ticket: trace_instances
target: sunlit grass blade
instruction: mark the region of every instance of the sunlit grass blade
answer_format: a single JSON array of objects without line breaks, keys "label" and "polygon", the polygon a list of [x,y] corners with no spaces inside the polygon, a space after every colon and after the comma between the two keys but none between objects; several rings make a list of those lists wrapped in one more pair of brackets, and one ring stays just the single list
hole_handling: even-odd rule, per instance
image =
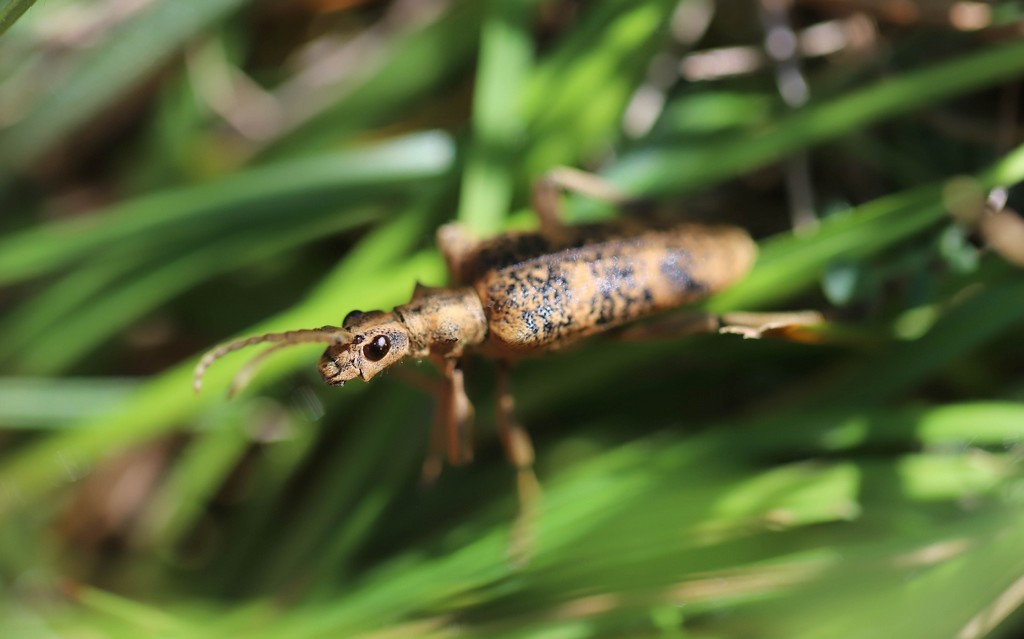
[{"label": "sunlit grass blade", "polygon": [[1024,283],[1012,281],[992,283],[946,311],[924,336],[914,340],[898,342],[887,348],[872,352],[829,376],[807,399],[807,405],[819,408],[844,405],[867,405],[890,399],[896,394],[914,387],[938,370],[1009,330],[1017,327],[1024,318]]},{"label": "sunlit grass blade", "polygon": [[359,132],[383,125],[403,112],[412,103],[470,64],[479,36],[480,25],[488,3],[457,2],[443,14],[428,24],[396,39],[382,54],[382,59],[361,66],[357,77],[340,84],[335,98],[327,97],[321,107],[291,128],[285,131],[264,150],[262,159],[285,155],[305,154],[348,139]]},{"label": "sunlit grass blade", "polygon": [[193,234],[208,235],[212,228],[221,228],[223,234],[230,223],[252,225],[258,221],[279,219],[307,206],[335,203],[340,199],[372,194],[385,195],[402,185],[417,184],[444,174],[451,166],[453,150],[450,140],[440,133],[421,133],[363,148],[288,161],[256,168],[212,183],[170,190],[123,203],[98,214],[37,226],[0,240],[0,283],[8,284],[51,272],[91,253],[106,251],[108,246],[130,245],[136,252],[176,240],[185,241]]},{"label": "sunlit grass blade", "polygon": [[320,220],[308,214],[307,221],[271,225],[186,252],[180,258],[166,261],[153,268],[139,267],[135,273],[105,290],[87,305],[75,308],[72,314],[61,316],[60,309],[65,303],[59,290],[11,319],[11,333],[0,342],[5,349],[16,348],[15,365],[19,371],[42,375],[52,375],[65,370],[149,312],[209,278],[269,259],[302,245],[372,221],[377,217],[371,214],[340,210]]},{"label": "sunlit grass blade", "polygon": [[558,164],[575,164],[619,137],[622,115],[636,88],[645,76],[651,57],[667,35],[668,19],[677,2],[662,0],[647,0],[630,3],[605,2],[586,15],[584,22],[551,54],[538,62],[523,99],[529,124],[529,134],[534,141],[526,159],[526,170],[532,174],[541,173]]},{"label": "sunlit grass blade", "polygon": [[[805,289],[819,279],[828,264],[841,259],[860,259],[935,225],[947,216],[942,193],[943,183],[920,187],[883,197],[863,205],[841,217],[826,220],[816,233],[805,235],[786,234],[766,241],[760,251],[757,268],[746,278],[711,301],[709,307],[718,310],[733,308],[754,308],[772,300],[777,303],[795,292]],[[980,188],[1011,185],[1024,179],[1024,147],[1019,147],[977,175]]]},{"label": "sunlit grass blade", "polygon": [[73,600],[85,607],[118,620],[133,627],[138,632],[162,634],[172,632],[182,632],[189,625],[185,620],[170,613],[163,608],[152,606],[103,590],[83,584],[68,584],[67,588]]},{"label": "sunlit grass blade", "polygon": [[110,405],[124,401],[138,388],[139,380],[121,379],[64,378],[59,380],[18,377],[2,377],[0,381],[0,429],[44,429],[65,427],[75,419],[102,414],[108,410]]},{"label": "sunlit grass blade", "polygon": [[815,454],[830,453],[874,446],[902,447],[908,450],[922,446],[933,448],[953,448],[966,445],[996,448],[1024,440],[1024,404],[1006,401],[962,403],[930,407],[894,408],[838,407],[816,411],[802,411],[798,419],[788,412],[769,418],[743,435],[740,454],[771,455],[784,453]]},{"label": "sunlit grass blade", "polygon": [[483,237],[497,232],[511,202],[516,175],[515,164],[517,147],[521,145],[525,122],[522,110],[521,96],[532,62],[532,43],[529,31],[530,6],[518,0],[502,0],[492,3],[482,27],[480,61],[478,65],[473,114],[473,135],[463,175],[458,218]]},{"label": "sunlit grass blade", "polygon": [[[0,481],[11,488],[0,497],[0,511],[14,507],[30,494],[52,487],[65,476],[67,463],[89,465],[101,455],[172,429],[213,401],[225,401],[218,391],[235,371],[226,362],[209,373],[203,395],[193,394],[191,381],[194,361],[189,360],[149,381],[127,400],[113,407],[110,413],[100,418],[84,420],[73,425],[76,434],[46,439],[33,446],[35,452],[22,451],[0,463]],[[399,219],[369,237],[332,273],[325,277],[319,288],[303,303],[251,329],[253,334],[304,326],[317,326],[338,322],[339,304],[369,307],[384,307],[399,299],[407,299],[416,281],[441,281],[441,263],[436,255],[428,254],[389,264],[421,239],[423,217],[412,215]],[[313,348],[296,347],[268,362],[261,378],[265,379],[308,364]]]}]

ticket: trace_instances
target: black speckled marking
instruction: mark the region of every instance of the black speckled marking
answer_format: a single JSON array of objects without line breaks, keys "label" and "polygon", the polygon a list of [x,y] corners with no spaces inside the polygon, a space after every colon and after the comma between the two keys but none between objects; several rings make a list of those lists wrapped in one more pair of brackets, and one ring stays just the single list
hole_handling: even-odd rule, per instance
[{"label": "black speckled marking", "polygon": [[598,243],[622,236],[636,226],[627,222],[614,222],[610,223],[582,225],[567,227],[565,236],[556,240],[546,237],[539,232],[512,233],[481,241],[477,246],[469,260],[464,277],[467,284],[475,282],[490,273],[521,264],[536,258],[576,248],[581,248],[589,244]]},{"label": "black speckled marking", "polygon": [[534,345],[546,343],[553,339],[557,339],[573,326],[572,314],[566,313],[566,303],[573,299],[573,293],[569,282],[557,264],[538,264],[509,270],[487,290],[488,301],[486,308],[489,317],[506,317],[506,327],[512,329],[509,338],[517,344]]},{"label": "black speckled marking", "polygon": [[[523,353],[557,349],[582,337],[698,300],[734,281],[748,269],[755,251],[748,235],[734,228],[693,225],[679,225],[668,230],[644,230],[628,233],[625,226],[608,226],[579,230],[577,235],[561,241],[569,247],[551,251],[552,244],[540,236],[527,234],[500,238],[484,246],[475,256],[475,268],[480,269],[484,262],[502,267],[482,270],[472,283],[482,301],[488,324],[488,344],[499,351]],[[542,251],[537,256],[527,256],[533,250]],[[592,239],[603,234],[602,242]]]},{"label": "black speckled marking", "polygon": [[661,273],[667,281],[681,291],[705,291],[706,285],[693,279],[693,259],[688,251],[681,249],[668,249],[661,258],[659,266]]}]

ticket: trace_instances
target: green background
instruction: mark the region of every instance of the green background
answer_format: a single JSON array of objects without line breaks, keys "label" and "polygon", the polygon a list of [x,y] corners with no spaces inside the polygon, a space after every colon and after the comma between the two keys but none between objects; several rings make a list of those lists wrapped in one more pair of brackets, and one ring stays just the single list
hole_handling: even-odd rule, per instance
[{"label": "green background", "polygon": [[[146,3],[0,0],[0,386],[0,635],[7,637],[538,637],[1013,637],[1024,566],[1020,437],[1024,432],[1024,280],[976,227],[953,219],[949,209],[981,210],[988,190],[1024,180],[1020,93],[1024,62],[1019,3],[989,3],[984,28],[969,31],[947,4],[897,16],[880,5],[797,3],[783,13],[799,32],[823,24],[848,30],[833,54],[800,56],[811,100],[794,108],[780,100],[773,64],[759,53],[770,21],[753,3],[698,0],[425,2],[156,0]],[[493,365],[473,358],[466,372],[478,419],[477,460],[425,487],[417,481],[430,425],[431,399],[396,373],[333,390],[320,383],[314,367],[320,346],[294,347],[268,361],[242,396],[227,402],[223,391],[247,355],[233,355],[212,367],[203,394],[192,393],[190,373],[201,352],[232,337],[338,323],[349,310],[387,308],[406,302],[416,281],[443,286],[445,270],[431,238],[437,225],[458,218],[482,236],[534,224],[528,206],[531,180],[560,164],[597,172],[667,215],[741,224],[760,241],[760,259],[750,277],[706,303],[713,311],[818,308],[830,318],[817,345],[716,335],[648,343],[594,342],[565,354],[523,362],[513,377],[518,414],[535,439],[544,495],[531,562],[519,567],[508,560],[509,531],[516,511],[514,479],[494,435]],[[748,72],[699,80],[679,72],[714,51],[754,60]],[[793,232],[788,203],[801,194],[813,196],[818,225]],[[608,206],[572,197],[566,211],[574,221],[616,215]],[[787,187],[787,174],[806,162],[810,182]]]}]

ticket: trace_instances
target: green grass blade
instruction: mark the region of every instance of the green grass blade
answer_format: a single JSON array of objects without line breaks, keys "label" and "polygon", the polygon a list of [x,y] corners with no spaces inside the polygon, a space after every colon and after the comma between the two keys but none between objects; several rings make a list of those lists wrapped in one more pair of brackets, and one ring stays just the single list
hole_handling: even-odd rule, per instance
[{"label": "green grass blade", "polygon": [[770,456],[787,452],[813,455],[868,447],[901,447],[909,449],[923,446],[934,449],[954,449],[959,446],[996,447],[1024,439],[1024,404],[1007,401],[980,401],[928,407],[866,409],[862,407],[832,407],[816,411],[801,410],[799,415],[787,413],[764,420],[744,434],[742,448],[737,450],[738,454]]},{"label": "green grass blade", "polygon": [[473,135],[463,176],[458,218],[481,236],[497,233],[510,204],[513,192],[515,151],[522,141],[524,122],[520,97],[529,73],[532,60],[532,44],[529,21],[531,5],[520,0],[501,0],[492,3],[482,26],[481,47],[473,109]]},{"label": "green grass blade", "polygon": [[266,158],[310,152],[352,137],[355,133],[383,125],[406,109],[408,105],[438,86],[472,62],[472,55],[478,43],[480,25],[488,3],[478,2],[459,2],[431,23],[400,38],[384,54],[384,59],[362,68],[357,78],[338,87],[339,96],[327,100],[325,106],[274,141],[263,153]]},{"label": "green grass blade", "polygon": [[686,193],[731,178],[785,157],[795,151],[856,131],[874,123],[919,109],[943,100],[1002,81],[1024,72],[1024,43],[1014,43],[992,47],[917,71],[909,72],[847,95],[818,104],[813,103],[774,124],[743,132],[721,142],[691,146],[641,149],[624,157],[609,174],[608,178],[629,188],[630,192],[646,196]]},{"label": "green grass blade", "polygon": [[[824,221],[818,232],[806,235],[785,234],[767,241],[762,247],[756,268],[747,278],[717,296],[708,304],[714,310],[757,307],[771,300],[777,304],[796,292],[805,290],[819,279],[828,264],[844,259],[858,260],[923,231],[947,218],[942,195],[943,184],[925,186],[880,198],[859,207],[848,215]],[[981,187],[1008,186],[1024,179],[1024,147],[1018,147],[977,176]]]},{"label": "green grass blade", "polygon": [[[202,395],[193,394],[191,380],[195,360],[191,359],[147,382],[126,401],[111,407],[110,413],[100,418],[83,420],[70,426],[76,433],[47,439],[32,447],[34,452],[25,451],[0,463],[0,483],[10,488],[0,495],[0,511],[15,507],[30,495],[49,488],[66,475],[68,465],[87,465],[116,448],[144,440],[176,427],[211,403],[224,401],[221,391],[241,360],[235,359],[235,366],[226,364],[211,370]],[[337,323],[345,308],[357,305],[364,307],[385,307],[407,298],[416,281],[440,282],[442,268],[436,254],[425,255],[393,265],[388,264],[422,237],[423,216],[410,215],[398,219],[367,239],[301,304],[261,324],[251,327],[250,334]],[[260,377],[261,381],[308,365],[316,346],[309,348],[297,347],[268,362]],[[61,453],[74,451],[74,460]]]},{"label": "green grass blade", "polygon": [[895,394],[906,391],[921,383],[936,371],[1020,324],[1024,319],[1024,283],[1012,282],[990,284],[945,312],[925,335],[915,340],[899,342],[864,357],[838,373],[808,399],[809,407],[820,408],[841,405],[861,406],[874,404],[892,398]]},{"label": "green grass blade", "polygon": [[669,16],[678,3],[664,0],[647,0],[633,3],[603,2],[587,15],[584,23],[554,52],[539,62],[524,96],[525,110],[530,126],[528,133],[534,142],[526,160],[528,173],[535,175],[561,164],[578,164],[585,158],[608,145],[619,137],[622,115],[636,88],[645,77],[651,57],[668,35]]},{"label": "green grass blade", "polygon": [[59,311],[65,300],[57,294],[40,301],[40,307],[25,307],[29,314],[13,318],[12,331],[0,344],[16,348],[15,367],[29,374],[54,375],[67,369],[149,312],[207,279],[270,259],[302,245],[372,221],[378,216],[358,211],[339,212],[322,220],[311,219],[298,226],[268,227],[257,234],[249,232],[190,252],[178,259],[165,262],[153,268],[143,268],[95,298],[90,304],[76,308],[72,314],[61,316]]},{"label": "green grass blade", "polygon": [[388,194],[397,186],[437,177],[450,169],[454,149],[447,137],[436,133],[423,133],[380,144],[374,147],[304,158],[256,168],[213,183],[175,189],[130,201],[98,214],[31,228],[0,240],[0,284],[9,284],[51,272],[91,253],[106,251],[107,247],[125,245],[144,254],[147,249],[173,241],[185,242],[194,234],[207,235],[215,225],[251,224],[259,220],[273,220],[316,203],[321,205],[360,194]]},{"label": "green grass blade", "polygon": [[35,0],[0,0],[0,37],[35,3]]},{"label": "green grass blade", "polygon": [[162,0],[153,3],[108,37],[105,41],[83,57],[56,91],[44,99],[21,121],[0,133],[0,169],[9,171],[22,169],[100,111],[155,68],[187,41],[245,4],[245,0]]},{"label": "green grass blade", "polygon": [[138,386],[138,380],[77,378],[56,380],[19,377],[0,377],[0,430],[15,429],[45,429],[65,427],[74,420],[87,416],[97,416],[109,410],[109,406],[125,401]]}]

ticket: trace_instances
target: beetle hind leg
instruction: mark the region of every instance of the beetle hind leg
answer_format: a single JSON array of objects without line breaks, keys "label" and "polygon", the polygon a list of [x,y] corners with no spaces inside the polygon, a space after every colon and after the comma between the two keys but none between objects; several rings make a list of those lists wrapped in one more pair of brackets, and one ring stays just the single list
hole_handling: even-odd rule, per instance
[{"label": "beetle hind leg", "polygon": [[816,311],[769,312],[730,312],[719,315],[701,311],[685,310],[645,322],[626,326],[610,331],[609,337],[623,341],[641,341],[678,338],[703,333],[737,334],[748,339],[771,337],[797,342],[815,343],[822,341],[825,320],[821,313]]},{"label": "beetle hind leg", "polygon": [[629,197],[603,178],[594,174],[569,167],[561,166],[550,170],[534,182],[531,202],[533,209],[539,220],[542,233],[549,237],[557,237],[565,233],[566,226],[562,218],[562,193],[568,191],[593,199],[610,203],[616,206],[622,206],[631,202]]}]

